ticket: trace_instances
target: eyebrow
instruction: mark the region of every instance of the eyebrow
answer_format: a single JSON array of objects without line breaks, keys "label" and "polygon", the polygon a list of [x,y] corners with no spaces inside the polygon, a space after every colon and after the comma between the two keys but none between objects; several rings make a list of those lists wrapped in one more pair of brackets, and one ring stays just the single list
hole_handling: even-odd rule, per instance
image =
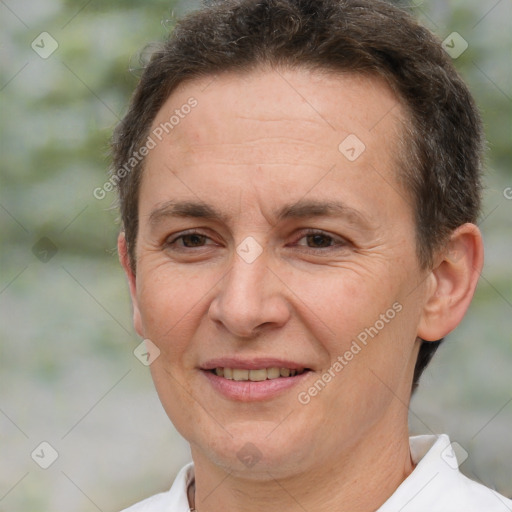
[{"label": "eyebrow", "polygon": [[[345,218],[352,224],[364,229],[371,229],[373,224],[363,213],[338,201],[324,200],[301,200],[284,206],[274,212],[275,218],[281,221],[289,219],[299,219],[315,217],[334,217]],[[212,205],[201,201],[178,201],[172,200],[164,203],[153,210],[149,216],[149,223],[154,226],[167,218],[177,217],[186,218],[201,218],[228,223],[229,217]]]},{"label": "eyebrow", "polygon": [[291,218],[299,219],[303,218],[324,216],[329,217],[336,217],[345,218],[352,223],[368,230],[373,226],[368,217],[361,212],[339,201],[301,200],[297,202],[283,207],[278,211],[277,218],[280,220],[285,220]]},{"label": "eyebrow", "polygon": [[163,204],[152,211],[149,216],[149,224],[154,225],[167,218],[172,217],[178,217],[203,218],[225,222],[227,221],[227,216],[211,205],[208,204],[201,201],[168,201]]}]

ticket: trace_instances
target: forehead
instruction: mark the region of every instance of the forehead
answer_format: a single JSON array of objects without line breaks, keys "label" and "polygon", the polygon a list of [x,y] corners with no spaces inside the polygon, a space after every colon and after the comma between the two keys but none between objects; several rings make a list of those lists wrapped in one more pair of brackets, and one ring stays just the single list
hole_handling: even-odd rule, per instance
[{"label": "forehead", "polygon": [[221,182],[235,190],[250,184],[253,188],[264,187],[263,183],[284,187],[291,182],[304,182],[303,193],[331,169],[337,167],[324,182],[343,186],[343,176],[360,190],[368,188],[368,177],[380,175],[384,181],[393,182],[393,186],[368,192],[366,199],[371,201],[383,193],[397,194],[396,173],[399,162],[399,143],[402,123],[405,119],[403,106],[390,88],[379,77],[295,69],[258,69],[247,73],[225,73],[184,82],[173,92],[156,116],[151,129],[152,138],[161,138],[148,155],[142,182],[153,181],[154,201],[166,202],[165,186],[156,184],[168,177],[169,170],[181,180],[180,189],[185,193],[188,184],[189,195],[205,195]]},{"label": "forehead", "polygon": [[[154,119],[152,130],[169,121],[169,113],[182,110],[193,96],[197,102],[197,107],[191,113],[191,118],[200,116],[206,122],[193,124],[181,122],[170,130],[168,135],[177,142],[182,137],[193,135],[200,141],[202,135],[220,142],[224,140],[225,130],[218,130],[228,119],[249,122],[255,119],[269,122],[264,129],[281,129],[277,121],[310,121],[311,127],[310,136],[328,128],[335,139],[341,135],[356,132],[369,141],[374,130],[380,125],[380,129],[389,133],[390,126],[395,128],[396,121],[404,119],[402,102],[380,76],[335,72],[326,70],[257,68],[249,72],[229,72],[182,82],[167,100]],[[234,134],[229,134],[231,142]]]}]

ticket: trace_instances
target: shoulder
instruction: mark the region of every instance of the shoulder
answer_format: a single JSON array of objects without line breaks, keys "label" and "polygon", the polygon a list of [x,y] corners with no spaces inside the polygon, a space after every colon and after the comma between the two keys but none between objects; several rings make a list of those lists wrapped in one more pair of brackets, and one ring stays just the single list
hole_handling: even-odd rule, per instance
[{"label": "shoulder", "polygon": [[472,512],[472,511],[479,512],[484,510],[487,512],[512,512],[512,500],[509,499],[495,491],[477,482],[472,480],[460,473],[458,479],[459,485],[457,486],[456,493],[457,500],[465,507],[463,511]]},{"label": "shoulder", "polygon": [[451,443],[447,435],[437,436],[418,436],[410,438],[411,455],[416,467],[390,498],[379,508],[378,512],[427,512],[512,512],[512,500],[508,499],[483,485],[468,478],[460,472],[459,466],[466,458],[458,460],[454,449],[458,443]]},{"label": "shoulder", "polygon": [[122,512],[188,512],[189,508],[187,494],[188,485],[194,477],[194,465],[191,463],[183,467],[178,474],[175,479],[172,486],[168,491],[157,494],[148,498],[125,509]]},{"label": "shoulder", "polygon": [[170,491],[160,493],[150,497],[125,509],[120,512],[156,512],[165,511],[169,509],[169,497]]}]

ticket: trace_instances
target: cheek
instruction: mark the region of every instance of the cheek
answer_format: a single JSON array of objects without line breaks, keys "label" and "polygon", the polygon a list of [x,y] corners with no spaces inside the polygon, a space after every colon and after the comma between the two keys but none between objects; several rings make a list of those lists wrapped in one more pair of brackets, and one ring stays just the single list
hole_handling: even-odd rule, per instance
[{"label": "cheek", "polygon": [[395,280],[381,273],[370,274],[366,271],[362,271],[346,268],[337,268],[330,272],[313,275],[296,274],[288,281],[295,283],[289,287],[296,293],[299,300],[294,300],[297,307],[301,309],[300,314],[303,319],[308,318],[311,324],[327,334],[335,348],[341,350],[345,344],[379,320],[380,314],[384,314],[391,309],[389,316],[394,316],[392,307],[398,296],[398,290],[394,284]]},{"label": "cheek", "polygon": [[345,400],[356,399],[364,388],[368,391],[367,399],[376,402],[367,406],[378,407],[378,402],[386,403],[389,392],[376,375],[393,388],[399,385],[409,364],[416,334],[418,308],[413,299],[401,290],[400,283],[404,281],[404,276],[376,273],[372,277],[365,273],[346,269],[339,269],[329,276],[308,278],[296,276],[295,287],[300,286],[298,295],[301,300],[295,301],[301,321],[311,333],[318,347],[325,355],[322,359],[325,371],[332,370],[334,361],[340,363],[336,368],[333,389],[339,390],[332,397],[333,407],[341,395]]},{"label": "cheek", "polygon": [[176,352],[182,350],[186,345],[194,325],[204,312],[204,308],[208,295],[208,291],[212,288],[207,279],[201,279],[168,265],[163,265],[147,271],[141,274],[140,279],[141,284],[138,288],[138,301],[144,335],[156,343],[162,351]]}]

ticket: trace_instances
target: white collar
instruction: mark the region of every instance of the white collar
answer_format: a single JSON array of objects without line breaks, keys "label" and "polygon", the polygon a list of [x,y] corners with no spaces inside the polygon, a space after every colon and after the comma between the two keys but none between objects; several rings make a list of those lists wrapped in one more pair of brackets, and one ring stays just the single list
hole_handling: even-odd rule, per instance
[{"label": "white collar", "polygon": [[445,433],[438,436],[432,435],[423,435],[410,437],[411,458],[416,466],[412,473],[407,477],[388,500],[376,512],[512,512],[512,501],[507,499],[496,492],[468,478],[460,472],[459,466],[466,459],[458,461],[453,448],[454,444]]}]

